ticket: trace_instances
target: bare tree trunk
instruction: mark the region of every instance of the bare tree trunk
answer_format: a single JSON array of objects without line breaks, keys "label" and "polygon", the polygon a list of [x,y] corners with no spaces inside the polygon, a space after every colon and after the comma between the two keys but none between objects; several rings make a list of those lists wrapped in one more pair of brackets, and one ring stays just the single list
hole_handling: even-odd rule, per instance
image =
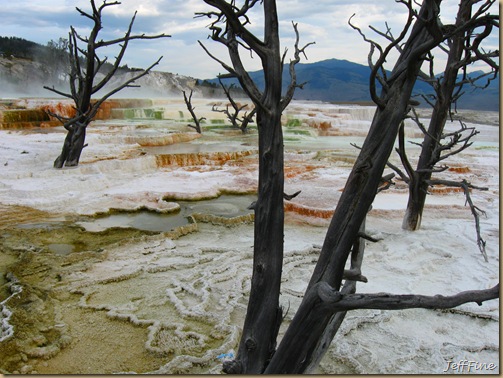
[{"label": "bare tree trunk", "polygon": [[[348,311],[342,311],[334,313],[329,322],[312,355],[312,358],[309,365],[305,368],[305,373],[312,373],[319,365],[319,364],[326,353],[332,341],[343,322]],[[361,269],[365,247],[365,240],[361,237],[359,237],[353,246],[351,254],[351,269],[356,270],[361,274]],[[355,280],[346,279],[343,287],[341,291],[342,294],[352,294],[356,292],[356,287],[357,281]],[[360,234],[365,234],[366,228],[366,222],[364,220],[360,228]]]},{"label": "bare tree trunk", "polygon": [[259,169],[258,198],[255,206],[254,235],[254,249],[253,270],[249,303],[238,354],[242,368],[241,372],[247,374],[258,374],[263,372],[276,347],[276,340],[282,318],[282,313],[279,307],[279,298],[282,272],[284,240],[284,207],[283,203],[284,181],[284,151],[281,118],[283,109],[281,100],[282,76],[282,62],[280,51],[278,21],[275,1],[264,1],[265,31],[264,39],[268,47],[268,52],[262,59],[265,81],[265,88],[262,104],[255,104],[257,111],[257,121],[259,132]]},{"label": "bare tree trunk", "polygon": [[[459,33],[452,38],[450,48],[443,79],[441,83],[435,84],[437,97],[430,120],[428,131],[423,140],[421,151],[416,170],[410,175],[409,190],[409,196],[406,210],[402,225],[402,228],[409,230],[417,230],[420,228],[423,211],[426,200],[428,185],[427,181],[431,179],[432,175],[432,170],[440,159],[440,153],[438,149],[447,119],[453,100],[453,93],[457,86],[457,76],[460,68],[462,67],[461,60],[464,49],[465,39],[465,33]],[[472,2],[469,0],[462,0],[459,9],[456,20],[456,26],[462,25],[468,21],[471,17]]]},{"label": "bare tree trunk", "polygon": [[185,103],[187,108],[190,113],[192,118],[193,118],[195,125],[188,124],[187,126],[195,129],[197,133],[201,134],[202,133],[201,122],[207,118],[203,117],[198,118],[194,112],[195,108],[192,106],[191,101],[193,92],[192,89],[188,97],[187,96],[185,91],[182,91],[184,98]]},{"label": "bare tree trunk", "polygon": [[388,81],[389,87],[381,96],[380,104],[373,119],[371,127],[336,208],[317,264],[301,305],[286,332],[265,373],[274,374],[294,374],[303,373],[314,357],[313,353],[332,316],[332,312],[327,310],[319,296],[317,283],[323,282],[339,292],[343,277],[344,267],[352,247],[358,237],[358,232],[375,197],[382,174],[393,148],[399,127],[409,107],[409,100],[418,74],[427,52],[441,41],[441,33],[436,33],[440,0],[423,1],[418,18]]},{"label": "bare tree trunk", "polygon": [[255,374],[262,373],[276,347],[276,340],[282,318],[282,312],[279,306],[279,297],[283,259],[284,212],[283,199],[283,139],[280,120],[282,111],[278,108],[276,113],[265,116],[258,110],[258,124],[260,128],[259,139],[259,157],[260,161],[258,199],[255,205],[254,249],[253,272],[249,302],[238,354],[242,366],[240,371],[247,374]]},{"label": "bare tree trunk", "polygon": [[432,176],[432,160],[434,160],[434,152],[443,131],[450,105],[450,102],[446,102],[439,100],[434,108],[428,131],[429,135],[425,135],[422,145],[421,152],[416,171],[409,177],[409,195],[405,215],[402,224],[402,228],[411,231],[420,229],[423,211],[428,193],[428,181]]},{"label": "bare tree trunk", "polygon": [[[252,100],[256,109],[259,140],[259,171],[258,198],[254,206],[255,214],[254,229],[254,250],[253,269],[250,294],[245,321],[236,359],[232,361],[224,363],[224,373],[260,374],[264,371],[276,347],[276,340],[282,318],[282,311],[279,305],[279,299],[283,259],[284,203],[284,159],[281,117],[282,112],[291,99],[296,82],[292,75],[289,94],[281,98],[283,60],[280,52],[279,31],[276,4],[275,0],[263,1],[264,17],[264,38],[262,42],[246,29],[247,17],[243,17],[259,0],[247,1],[239,9],[234,2],[229,3],[223,0],[203,0],[220,11],[199,14],[218,18],[210,26],[213,39],[227,46],[232,67],[215,57],[200,43],[207,53],[221,64],[229,72],[230,76],[238,78],[241,86]],[[238,47],[244,47],[257,53],[261,60],[265,79],[265,87],[263,93],[259,90],[244,68]],[[221,27],[216,25],[225,19],[225,34]],[[296,44],[295,52],[296,58],[302,50]],[[297,59],[291,62],[291,66],[297,63]]]},{"label": "bare tree trunk", "polygon": [[77,166],[80,158],[81,153],[83,149],[86,145],[85,144],[86,129],[87,125],[78,122],[68,127],[68,132],[63,145],[62,152],[54,162],[54,168],[62,168],[63,165],[68,166]]}]

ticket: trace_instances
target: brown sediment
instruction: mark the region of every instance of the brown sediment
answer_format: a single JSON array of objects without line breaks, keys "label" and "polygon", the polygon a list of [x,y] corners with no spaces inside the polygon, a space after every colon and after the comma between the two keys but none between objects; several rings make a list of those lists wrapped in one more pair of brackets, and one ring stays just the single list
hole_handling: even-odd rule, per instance
[{"label": "brown sediment", "polygon": [[50,120],[49,116],[43,110],[39,109],[4,109],[0,111],[0,129],[18,129],[29,128],[39,126],[43,122],[49,122]]},{"label": "brown sediment", "polygon": [[318,130],[318,135],[321,136],[366,136],[368,132],[364,130],[346,129],[344,130],[338,127],[333,127],[330,121],[319,121],[311,119],[306,122],[310,127]]},{"label": "brown sediment", "polygon": [[335,127],[335,128],[328,129],[324,131],[319,133],[320,136],[357,136],[364,137],[368,134],[367,133],[366,131],[360,131],[352,129],[347,130],[343,130],[340,128]]},{"label": "brown sediment", "polygon": [[254,220],[254,214],[252,213],[234,217],[230,218],[208,214],[196,213],[191,216],[198,222],[209,223],[216,225],[222,225],[230,227],[239,225],[243,224],[252,223]]},{"label": "brown sediment", "polygon": [[292,212],[304,216],[317,218],[328,219],[332,217],[335,209],[326,209],[314,208],[301,205],[291,202],[285,202],[284,206],[285,212]]},{"label": "brown sediment", "polygon": [[[96,374],[111,374],[121,372],[129,372],[142,373],[156,370],[164,363],[165,359],[146,350],[144,345],[149,331],[144,327],[136,326],[132,323],[109,318],[105,312],[80,308],[69,301],[62,320],[66,324],[71,324],[71,329],[72,338],[67,347],[51,359],[38,361],[32,366],[40,374]],[[124,353],[124,346],[127,346],[127,353]],[[95,346],[99,344],[99,349]]]},{"label": "brown sediment", "polygon": [[[23,100],[4,105],[0,109],[0,129],[22,129],[38,127],[51,127],[60,126],[61,122],[55,117],[48,114],[53,113],[66,118],[71,118],[75,116],[76,112],[75,105],[70,100],[52,101],[41,102],[34,100],[33,108],[27,109],[23,104]],[[117,99],[105,101],[100,107],[94,119],[97,120],[113,119],[113,110],[119,108],[128,108],[152,106],[152,100],[146,99]]]},{"label": "brown sediment", "polygon": [[[3,268],[8,269],[9,275],[17,279],[22,291],[9,299],[8,305],[12,315],[9,322],[14,328],[14,336],[0,343],[0,371],[4,373],[25,374],[67,374],[108,373],[134,371],[138,373],[152,371],[162,365],[164,360],[148,352],[145,348],[148,330],[127,322],[110,319],[102,312],[79,308],[80,293],[71,294],[65,288],[67,275],[80,270],[84,271],[103,258],[103,251],[107,246],[128,243],[153,233],[130,229],[108,229],[98,233],[86,232],[82,228],[59,222],[28,228],[17,228],[18,224],[50,221],[50,214],[28,208],[2,205],[0,224],[5,231],[0,239],[0,248],[4,256],[12,256],[8,264],[2,264]],[[59,255],[48,250],[49,243],[67,243],[76,247],[70,255]],[[197,224],[193,223],[165,234],[166,237],[179,237],[198,230]],[[128,349],[128,353],[123,353],[124,344]],[[105,348],[96,348],[97,343]],[[9,284],[2,282],[2,288]]]},{"label": "brown sediment", "polygon": [[55,214],[49,213],[29,207],[17,205],[6,205],[0,203],[0,230],[17,225],[28,223],[34,223],[40,221],[44,221],[57,218],[62,216],[59,214]]},{"label": "brown sediment", "polygon": [[309,119],[307,122],[309,126],[318,130],[318,135],[323,136],[328,135],[328,130],[332,128],[332,126],[331,122],[325,121],[318,121]]},{"label": "brown sediment", "polygon": [[[46,113],[53,113],[63,117],[69,118],[73,118],[76,114],[76,110],[74,105],[70,102],[55,102],[40,106],[40,109]],[[54,120],[58,120],[54,117],[50,117]]]},{"label": "brown sediment", "polygon": [[167,238],[173,239],[177,239],[181,237],[189,234],[198,231],[198,226],[196,222],[192,216],[190,217],[189,218],[189,224],[182,226],[177,227],[174,229],[170,231],[163,233]]},{"label": "brown sediment", "polygon": [[313,165],[299,165],[295,166],[289,166],[284,168],[284,172],[285,178],[292,178],[301,174],[313,171],[320,167]]},{"label": "brown sediment", "polygon": [[[460,187],[455,187],[440,185],[436,185],[428,189],[430,193],[442,195],[446,194],[455,193],[464,193],[464,189]],[[471,188],[467,190],[471,191]]]},{"label": "brown sediment", "polygon": [[235,160],[252,155],[257,154],[257,151],[251,150],[246,151],[230,152],[188,153],[178,154],[168,154],[156,155],[156,158],[158,167],[180,166],[180,167],[200,165],[220,166],[231,160]]},{"label": "brown sediment", "polygon": [[125,139],[126,143],[136,143],[143,147],[148,147],[163,146],[180,143],[188,142],[199,138],[203,135],[193,132],[195,133],[175,133],[166,135],[151,137],[153,136],[146,137],[136,136],[126,137]]},{"label": "brown sediment", "polygon": [[459,173],[467,173],[471,171],[469,167],[463,166],[453,166],[448,168],[449,171]]}]

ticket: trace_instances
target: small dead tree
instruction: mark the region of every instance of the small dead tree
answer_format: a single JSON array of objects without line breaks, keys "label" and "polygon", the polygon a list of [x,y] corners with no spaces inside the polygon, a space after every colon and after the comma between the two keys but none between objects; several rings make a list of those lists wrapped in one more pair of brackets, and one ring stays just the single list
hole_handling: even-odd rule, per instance
[{"label": "small dead tree", "polygon": [[[464,94],[463,90],[467,84],[474,86],[483,79],[487,79],[485,87],[498,76],[499,66],[495,60],[499,55],[498,51],[484,51],[480,44],[491,34],[492,29],[499,26],[498,16],[487,13],[494,4],[494,0],[484,1],[476,10],[474,1],[464,0],[460,2],[455,24],[442,26],[446,30],[459,31],[438,47],[447,54],[447,61],[443,75],[434,75],[434,56],[430,53],[428,58],[429,66],[429,73],[421,72],[419,78],[431,85],[434,94],[429,95],[421,94],[422,99],[433,108],[428,128],[421,122],[415,109],[410,117],[424,134],[423,142],[419,144],[421,151],[416,168],[412,167],[405,148],[404,123],[399,130],[399,145],[396,150],[403,166],[403,171],[389,162],[388,166],[397,172],[409,188],[409,197],[402,227],[407,230],[416,230],[420,228],[422,216],[429,188],[435,185],[441,185],[462,188],[475,219],[478,246],[486,261],[485,243],[480,234],[479,215],[483,212],[474,205],[469,196],[470,189],[488,190],[473,185],[464,180],[460,182],[432,178],[432,176],[448,169],[448,165],[438,165],[450,157],[459,153],[471,146],[473,137],[478,134],[474,127],[468,127],[460,120],[460,128],[452,132],[443,132],[448,118],[452,121],[457,101]],[[491,70],[475,77],[470,76],[466,69],[472,64],[480,61],[485,62]],[[382,34],[392,41],[392,34]]]},{"label": "small dead tree", "polygon": [[[74,117],[68,118],[53,113],[49,114],[61,121],[68,132],[64,142],[62,151],[54,163],[54,168],[60,168],[64,166],[77,166],[85,144],[86,128],[93,119],[104,101],[126,87],[138,87],[132,84],[138,79],[148,74],[152,68],[159,63],[162,57],[145,70],[137,74],[122,84],[109,91],[98,100],[92,100],[92,96],[104,88],[118,70],[130,41],[138,39],[144,40],[170,37],[164,34],[149,36],[144,34],[138,35],[131,34],[136,15],[135,13],[124,36],[120,38],[109,40],[98,39],[99,33],[103,27],[102,20],[102,13],[108,7],[121,4],[120,2],[104,0],[99,7],[95,5],[95,0],[91,0],[92,13],[86,12],[77,7],[77,11],[83,16],[91,20],[93,24],[91,31],[88,37],[81,36],[74,28],[70,27],[68,47],[70,66],[69,81],[70,93],[63,92],[53,87],[43,87],[57,94],[73,100],[76,113]],[[98,49],[112,46],[120,46],[119,52],[108,72],[99,80],[100,69],[108,62],[106,57],[102,59],[98,56]],[[85,47],[79,47],[81,43]]]},{"label": "small dead tree", "polygon": [[[427,128],[419,121],[419,118],[415,112],[412,118],[424,134],[423,140],[420,145],[421,151],[415,170],[411,165],[406,154],[403,138],[403,129],[401,129],[400,145],[397,151],[406,172],[403,172],[390,165],[409,186],[409,197],[405,216],[402,227],[408,230],[416,230],[420,228],[423,211],[429,187],[433,185],[432,175],[448,169],[447,165],[437,166],[449,157],[461,152],[472,144],[471,140],[478,132],[473,128],[468,128],[461,122],[461,128],[451,133],[445,133],[444,129],[448,118],[452,121],[457,101],[463,94],[466,84],[475,85],[483,79],[487,79],[485,86],[489,84],[490,80],[496,79],[499,71],[499,65],[494,59],[499,57],[499,51],[484,51],[481,44],[491,33],[494,28],[499,28],[499,15],[487,13],[494,4],[495,0],[485,0],[475,8],[476,2],[469,0],[462,0],[459,5],[455,24],[442,26],[444,30],[450,30],[452,35],[440,47],[447,55],[447,62],[443,74],[439,76],[434,75],[434,57],[430,53],[429,60],[429,73],[420,72],[420,78],[431,85],[434,93],[428,96],[423,94],[422,98],[433,108],[429,124]],[[491,70],[476,77],[471,77],[467,72],[468,67],[475,62],[485,62]],[[450,183],[444,180],[443,184],[458,186],[459,183]]]},{"label": "small dead tree", "polygon": [[193,91],[191,90],[189,96],[187,96],[185,91],[182,91],[184,98],[185,103],[189,112],[190,112],[192,118],[193,118],[195,125],[188,124],[187,126],[194,129],[200,134],[202,133],[201,122],[207,118],[203,117],[198,118],[194,111],[195,109],[191,103]]},{"label": "small dead tree", "polygon": [[[255,215],[253,269],[250,297],[236,360],[224,364],[224,371],[231,373],[258,374],[292,374],[306,372],[326,349],[343,317],[335,318],[343,312],[359,308],[399,309],[408,308],[447,308],[474,301],[478,303],[499,297],[499,284],[488,290],[464,292],[451,296],[434,296],[378,294],[355,294],[352,285],[341,287],[342,281],[364,281],[361,271],[362,254],[361,239],[367,239],[363,228],[366,215],[383,181],[382,174],[391,153],[401,122],[410,108],[410,98],[417,77],[428,52],[448,37],[440,28],[439,16],[441,0],[424,0],[418,13],[413,7],[414,1],[399,1],[406,5],[409,13],[403,32],[386,50],[374,45],[369,55],[372,71],[371,94],[377,108],[370,130],[348,179],[335,211],[311,279],[302,302],[280,343],[276,348],[276,340],[282,319],[279,296],[283,255],[283,149],[280,116],[286,102],[281,97],[281,57],[279,53],[278,22],[275,0],[263,0],[265,26],[263,40],[258,39],[245,27],[250,21],[246,13],[260,1],[244,1],[240,7],[235,1],[203,0],[217,11],[200,14],[215,19],[210,25],[211,38],[227,47],[232,63],[232,67],[216,58],[203,48],[231,74],[237,78],[256,106],[259,135],[259,185],[258,202],[254,205]],[[262,61],[266,84],[264,92],[260,92],[244,69],[239,53],[239,48],[256,53]],[[402,43],[403,50],[391,73],[387,75],[383,65],[394,45]],[[295,59],[290,65],[292,80],[286,95],[287,104],[290,100],[296,87],[295,62],[303,51],[296,42]],[[376,63],[372,63],[372,53],[377,49],[380,53]],[[382,90],[378,96],[376,81],[381,82]],[[350,270],[344,269],[350,255],[351,259]]]},{"label": "small dead tree", "polygon": [[[213,105],[212,110],[216,112],[220,112],[225,114],[233,127],[240,129],[242,133],[246,133],[247,131],[248,124],[252,122],[256,112],[255,106],[249,113],[247,111],[240,119],[239,114],[242,110],[247,108],[249,104],[238,104],[232,97],[230,93],[232,86],[226,87],[219,77],[219,82],[229,102],[224,109],[220,109],[215,105]],[[229,108],[229,104],[232,108],[232,112]]]},{"label": "small dead tree", "polygon": [[[403,182],[407,183],[409,188],[409,194],[408,207],[403,221],[402,228],[412,231],[419,229],[425,201],[421,195],[422,207],[416,207],[418,203],[413,199],[417,199],[417,181],[420,177],[425,188],[424,197],[429,193],[429,188],[437,186],[452,187],[461,188],[465,194],[466,202],[470,208],[475,221],[475,229],[477,237],[477,245],[486,262],[488,259],[485,249],[486,244],[481,235],[479,218],[481,214],[486,214],[482,210],[475,206],[469,193],[473,190],[487,191],[488,187],[480,187],[472,184],[464,179],[460,181],[433,178],[432,175],[441,173],[450,168],[446,165],[437,167],[438,163],[452,156],[457,154],[471,146],[471,138],[478,134],[474,127],[468,127],[460,120],[460,129],[442,134],[435,142],[436,146],[432,154],[432,159],[437,161],[428,168],[417,168],[414,170],[405,149],[404,123],[401,126],[399,132],[397,152],[404,167],[404,171],[389,161],[387,165],[399,174]],[[417,113],[413,110],[413,120],[427,136],[428,134],[424,126],[419,119]],[[411,208],[421,210],[414,218]],[[411,228],[413,224],[417,228]],[[424,143],[419,146],[424,147]]]}]

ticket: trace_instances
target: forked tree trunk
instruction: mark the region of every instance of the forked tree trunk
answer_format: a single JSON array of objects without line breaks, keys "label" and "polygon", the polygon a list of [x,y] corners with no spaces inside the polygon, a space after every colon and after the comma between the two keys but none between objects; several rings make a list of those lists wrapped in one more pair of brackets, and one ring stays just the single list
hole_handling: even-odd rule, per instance
[{"label": "forked tree trunk", "polygon": [[[320,339],[312,355],[312,358],[309,365],[305,369],[304,373],[309,374],[314,373],[328,349],[332,341],[343,322],[348,311],[341,311],[332,315],[323,335]],[[353,247],[351,253],[351,269],[358,269],[361,274],[361,270],[365,249],[365,241],[362,237],[358,237]],[[356,292],[356,288],[357,282],[354,280],[349,280],[347,278],[341,290],[341,294],[352,294]],[[366,234],[366,221],[364,220],[360,228],[360,234]]]},{"label": "forked tree trunk", "polygon": [[393,148],[398,130],[409,106],[409,100],[418,74],[425,57],[425,53],[438,44],[441,34],[435,37],[430,34],[437,24],[440,0],[428,0],[423,3],[420,14],[415,24],[391,75],[387,92],[382,94],[384,105],[376,111],[371,127],[340,198],[326,236],[321,253],[303,300],[268,367],[265,372],[272,374],[294,374],[303,373],[310,364],[312,360],[316,358],[313,354],[333,314],[324,303],[324,294],[318,290],[328,284],[335,291],[340,291],[345,265],[352,247],[358,237],[358,232],[375,197],[382,174]]},{"label": "forked tree trunk", "polygon": [[432,177],[431,171],[438,160],[438,156],[435,156],[435,152],[443,132],[450,106],[450,95],[448,99],[440,96],[436,103],[431,117],[427,136],[426,134],[422,144],[420,157],[418,161],[416,170],[409,178],[409,195],[405,215],[402,224],[402,228],[406,230],[413,231],[420,229],[423,212],[429,187],[428,182]]}]

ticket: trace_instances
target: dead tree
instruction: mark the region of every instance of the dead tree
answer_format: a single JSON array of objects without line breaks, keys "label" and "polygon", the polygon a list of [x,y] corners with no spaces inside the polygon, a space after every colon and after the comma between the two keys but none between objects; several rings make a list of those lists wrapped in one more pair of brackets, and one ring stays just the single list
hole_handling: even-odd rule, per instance
[{"label": "dead tree", "polygon": [[[447,53],[447,62],[443,74],[439,76],[434,75],[433,55],[429,57],[429,73],[420,72],[420,78],[431,85],[434,93],[429,95],[420,94],[424,101],[433,108],[428,128],[424,126],[416,112],[410,117],[425,135],[420,145],[421,151],[416,168],[413,168],[406,151],[403,124],[399,131],[399,145],[397,151],[403,167],[403,171],[392,163],[387,164],[398,173],[409,188],[409,196],[405,215],[402,226],[406,230],[419,230],[426,198],[431,186],[440,185],[459,187],[463,189],[475,220],[478,247],[486,261],[485,242],[480,235],[479,214],[484,213],[474,205],[468,193],[472,189],[487,190],[487,188],[479,188],[463,180],[459,182],[433,178],[431,177],[448,169],[447,165],[438,166],[440,163],[470,147],[472,143],[472,138],[478,134],[474,127],[468,127],[460,120],[461,128],[452,132],[443,132],[448,118],[452,122],[457,100],[464,94],[463,90],[467,84],[474,87],[480,81],[487,78],[485,86],[497,77],[499,66],[493,59],[499,56],[499,51],[484,52],[480,44],[490,35],[493,28],[499,26],[498,15],[485,14],[496,1],[491,0],[485,1],[474,11],[474,2],[466,0],[460,2],[455,25],[447,25],[442,27],[453,31],[461,30],[450,38],[441,46],[443,51]],[[485,61],[491,70],[473,78],[467,72],[467,67],[477,61]],[[388,33],[387,38],[393,39]]]},{"label": "dead tree", "polygon": [[[73,100],[76,113],[74,117],[68,118],[52,113],[50,114],[61,121],[68,132],[64,142],[62,151],[54,163],[54,168],[60,168],[64,166],[77,166],[79,161],[82,150],[85,146],[86,128],[93,119],[102,103],[112,95],[127,87],[138,87],[132,84],[138,79],[148,74],[153,67],[159,63],[162,57],[145,70],[137,74],[130,79],[106,93],[98,100],[92,100],[92,96],[105,87],[115,74],[119,67],[130,41],[138,39],[144,40],[170,37],[164,34],[149,36],[144,34],[138,35],[131,34],[136,15],[135,13],[124,36],[120,38],[109,40],[98,39],[99,32],[103,28],[102,21],[102,12],[108,7],[121,4],[120,2],[104,0],[98,8],[95,4],[95,0],[91,0],[92,13],[76,8],[80,15],[91,20],[93,24],[91,31],[88,37],[81,36],[74,28],[70,27],[68,47],[70,66],[69,78],[70,92],[66,93],[51,87],[43,87],[57,94]],[[107,61],[106,57],[102,59],[98,56],[98,49],[116,45],[120,46],[120,50],[111,67],[102,79],[97,79],[101,69]],[[86,47],[79,47],[81,43]]]},{"label": "dead tree", "polygon": [[[228,65],[205,50],[239,81],[256,106],[259,135],[259,187],[258,200],[255,205],[254,256],[250,296],[242,335],[236,359],[224,365],[224,371],[231,373],[258,374],[303,373],[318,357],[319,345],[331,342],[328,332],[330,322],[338,313],[358,308],[398,309],[415,307],[430,308],[446,308],[473,301],[478,303],[499,297],[499,285],[489,290],[466,292],[447,297],[435,296],[376,294],[357,294],[349,287],[341,290],[342,280],[362,279],[359,242],[366,237],[362,229],[366,215],[381,184],[383,171],[390,155],[401,123],[410,106],[409,102],[415,82],[427,53],[447,37],[439,26],[440,0],[424,0],[418,14],[413,8],[413,1],[399,1],[407,6],[409,15],[403,31],[394,43],[404,43],[402,52],[389,77],[383,67],[393,45],[381,50],[376,64],[372,64],[371,94],[377,108],[369,133],[362,147],[337,206],[304,298],[282,340],[276,349],[276,340],[282,317],[279,301],[283,248],[283,151],[280,118],[281,112],[290,99],[296,86],[294,63],[289,66],[293,79],[285,98],[281,99],[281,57],[279,53],[278,24],[275,0],[263,0],[265,26],[263,41],[254,36],[245,26],[250,22],[246,12],[259,2],[251,0],[238,7],[235,1],[204,0],[217,10],[202,15],[217,18],[210,25],[212,39],[225,45],[228,49],[233,66]],[[239,47],[256,53],[262,61],[266,86],[264,92],[260,92],[245,70],[239,54]],[[296,42],[295,62],[303,51]],[[381,81],[382,93],[377,95],[376,80]],[[350,255],[352,264],[349,272],[344,268]]]},{"label": "dead tree", "polygon": [[[438,19],[440,0],[424,1],[417,18],[412,5],[412,1],[404,2],[408,7],[409,14],[403,30],[396,39],[395,44],[403,43],[406,36],[410,33],[396,64],[389,77],[384,69],[384,63],[393,47],[393,43],[384,50],[374,44],[369,55],[369,61],[371,68],[370,94],[377,107],[371,127],[347,181],[328,230],[319,258],[302,302],[266,371],[280,373],[303,373],[316,357],[314,353],[327,330],[327,326],[337,311],[323,311],[324,304],[328,299],[323,292],[327,288],[334,293],[340,293],[345,265],[353,246],[357,241],[359,231],[376,194],[383,171],[394,144],[399,125],[409,108],[409,100],[420,68],[424,60],[425,54],[441,42],[443,33],[439,30]],[[372,54],[377,49],[381,52],[375,64],[372,60]],[[381,96],[377,92],[377,80],[382,86]]]},{"label": "dead tree", "polygon": [[[427,53],[451,35],[441,29],[439,17],[441,0],[424,0],[418,14],[414,11],[412,1],[399,1],[407,6],[409,14],[405,27],[398,37],[384,49],[372,42],[369,57],[371,72],[370,92],[377,109],[370,129],[338,203],[317,263],[303,300],[265,372],[270,373],[303,373],[315,357],[323,336],[327,333],[331,319],[346,308],[337,309],[337,303],[346,298],[361,298],[361,308],[375,308],[370,305],[378,296],[383,302],[382,308],[389,309],[406,308],[409,300],[419,306],[423,298],[413,295],[406,297],[390,295],[382,296],[370,294],[345,294],[340,289],[344,274],[344,267],[353,247],[359,236],[358,232],[373,201],[384,169],[392,151],[396,136],[403,119],[410,107],[410,99],[415,82]],[[383,65],[394,46],[404,43],[397,62],[388,76]],[[455,302],[452,298],[433,298],[424,301],[425,306],[447,306]],[[499,292],[499,285],[490,291],[479,291],[476,296],[496,298]],[[380,52],[377,61],[373,63],[372,56],[375,51]],[[382,85],[381,95],[377,93],[377,81]],[[463,293],[454,298],[464,297]],[[407,34],[409,39],[403,43]]]},{"label": "dead tree", "polygon": [[195,109],[192,104],[191,101],[193,92],[192,89],[188,97],[187,96],[185,91],[182,91],[184,96],[184,100],[188,110],[190,113],[192,118],[193,118],[195,125],[188,124],[187,126],[194,129],[200,134],[202,133],[201,122],[207,118],[203,117],[198,118],[194,111]]},{"label": "dead tree", "polygon": [[[255,106],[249,113],[247,111],[240,119],[239,114],[242,110],[247,108],[249,106],[246,104],[238,104],[232,97],[230,93],[232,86],[226,87],[219,77],[219,82],[229,102],[224,109],[219,109],[217,106],[213,105],[212,110],[216,112],[220,112],[225,114],[233,127],[240,129],[242,133],[246,133],[247,131],[248,124],[252,122],[256,112]],[[229,108],[229,103],[232,108],[232,112]]]},{"label": "dead tree", "polygon": [[[477,237],[477,245],[486,262],[488,259],[485,249],[486,244],[481,235],[479,219],[480,214],[484,214],[484,211],[475,206],[470,195],[470,191],[474,189],[483,191],[487,191],[488,187],[479,187],[472,184],[464,179],[460,181],[433,178],[432,175],[446,171],[449,167],[445,165],[437,167],[438,163],[452,156],[457,154],[471,146],[471,138],[478,134],[474,127],[468,127],[460,120],[461,125],[460,129],[440,135],[438,139],[435,139],[435,147],[432,153],[432,159],[437,161],[428,168],[418,168],[414,169],[411,164],[407,155],[405,147],[404,124],[401,125],[399,132],[397,152],[404,167],[404,171],[389,161],[387,165],[400,175],[402,181],[408,184],[409,192],[408,207],[402,224],[402,228],[412,231],[419,229],[426,196],[429,192],[429,188],[434,186],[455,187],[462,189],[475,221],[475,229]],[[420,198],[423,202],[421,207],[418,207],[417,197],[417,182],[420,178],[425,191]],[[420,120],[415,110],[412,118],[425,134],[429,135]],[[411,209],[420,210],[416,217],[412,217]],[[409,228],[409,227],[415,224],[416,228]],[[421,147],[425,145],[423,140]]]},{"label": "dead tree", "polygon": [[[210,26],[211,38],[227,47],[232,66],[217,58],[201,43],[202,48],[227,71],[229,76],[236,77],[256,108],[259,144],[259,161],[258,198],[255,204],[254,239],[254,255],[252,283],[246,318],[238,351],[237,362],[233,362],[239,372],[251,374],[263,372],[276,347],[276,339],[282,319],[282,311],[279,305],[279,300],[283,254],[284,209],[283,201],[284,177],[283,136],[281,125],[282,112],[291,100],[296,86],[295,64],[300,61],[300,55],[307,45],[300,49],[296,23],[293,25],[297,38],[295,45],[294,58],[290,63],[291,82],[286,93],[282,97],[282,73],[285,54],[280,53],[279,26],[275,1],[268,0],[263,2],[264,18],[264,37],[262,41],[251,33],[247,27],[249,23],[247,12],[259,2],[259,0],[245,0],[240,7],[235,1],[213,0],[204,0],[214,11],[198,14],[202,17],[206,16],[212,19]],[[257,55],[261,61],[266,84],[264,90],[260,91],[245,69],[240,53],[243,50]],[[233,369],[229,364],[225,370],[232,373]]]},{"label": "dead tree", "polygon": [[[487,79],[486,86],[497,77],[500,65],[493,60],[499,56],[499,51],[484,51],[481,45],[485,38],[489,36],[494,28],[499,28],[499,16],[494,14],[487,14],[495,0],[486,0],[475,8],[476,2],[469,0],[462,0],[459,6],[455,24],[442,26],[443,30],[451,30],[452,37],[447,39],[446,43],[440,47],[448,54],[444,72],[439,77],[433,74],[433,56],[429,57],[430,66],[429,73],[421,73],[420,78],[431,85],[434,93],[429,96],[421,96],[433,109],[428,128],[424,127],[419,121],[417,116],[412,117],[424,134],[424,138],[421,144],[421,152],[415,170],[411,165],[406,154],[402,137],[400,146],[397,150],[406,172],[398,171],[409,187],[409,197],[405,216],[402,227],[408,230],[416,230],[420,228],[423,211],[429,188],[433,183],[431,175],[449,168],[445,165],[439,168],[439,163],[469,147],[472,139],[477,133],[476,129],[466,127],[461,122],[461,128],[453,133],[444,133],[444,128],[448,119],[452,119],[452,114],[455,109],[457,100],[463,95],[466,84],[475,85],[483,79]],[[479,61],[485,62],[491,70],[477,77],[470,77],[466,70],[470,65]]]}]

